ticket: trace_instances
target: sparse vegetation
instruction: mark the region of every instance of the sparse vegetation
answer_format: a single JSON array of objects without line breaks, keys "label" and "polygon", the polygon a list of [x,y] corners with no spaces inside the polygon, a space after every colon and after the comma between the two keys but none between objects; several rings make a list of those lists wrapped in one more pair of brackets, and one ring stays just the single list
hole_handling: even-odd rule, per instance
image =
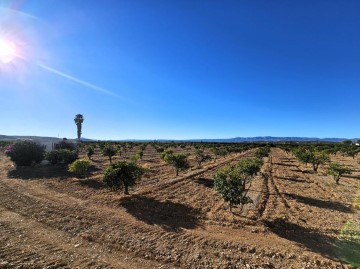
[{"label": "sparse vegetation", "polygon": [[[255,243],[263,238],[263,231],[273,239],[276,251],[280,255],[295,255],[293,259],[278,258],[279,268],[301,268],[303,261],[296,256],[299,251],[306,248],[309,253],[315,252],[319,261],[316,265],[310,258],[312,268],[331,267],[329,262],[339,264],[329,250],[325,256],[318,252],[318,246],[322,244],[325,252],[333,246],[327,243],[328,238],[336,238],[344,223],[353,213],[357,205],[356,201],[349,201],[349,197],[357,187],[358,167],[357,161],[350,156],[333,155],[346,145],[319,143],[241,143],[237,144],[215,143],[175,143],[103,142],[82,142],[84,150],[73,150],[82,158],[69,165],[69,171],[79,178],[86,178],[86,180],[75,180],[66,171],[65,166],[43,166],[10,168],[9,178],[28,178],[41,179],[36,181],[0,180],[2,192],[1,206],[12,211],[8,204],[19,210],[24,198],[28,206],[21,214],[30,218],[36,217],[44,226],[50,225],[52,229],[62,229],[61,232],[89,229],[88,223],[94,223],[94,229],[90,228],[93,242],[107,249],[113,245],[112,238],[103,237],[102,234],[111,234],[118,239],[114,244],[128,244],[146,253],[155,247],[162,229],[173,231],[184,229],[190,230],[195,227],[202,232],[201,239],[193,239],[190,244],[182,244],[183,240],[170,241],[164,240],[158,248],[157,242],[154,251],[166,254],[168,248],[163,246],[175,245],[187,255],[192,255],[207,236],[207,230],[210,224],[212,231],[211,239],[202,252],[217,258],[220,246],[222,251],[229,249],[226,253],[230,265],[243,254],[237,249],[243,246],[243,239],[249,242],[254,242],[256,257],[251,261],[255,264],[269,260],[261,258],[261,254],[267,252],[266,241],[260,244]],[[355,176],[346,178],[341,186],[334,188],[335,183],[327,184],[333,177],[324,177],[325,168],[321,170],[321,174],[305,173],[295,157],[280,150],[286,147],[289,152],[299,148],[306,152],[324,152],[331,155],[332,161],[352,169]],[[190,166],[195,168],[199,165],[196,155],[207,154],[212,147],[225,151],[230,155],[226,158],[219,158],[200,169],[186,173],[180,178],[174,178],[173,157],[182,154]],[[109,169],[103,169],[109,160],[103,156],[100,146],[103,150],[109,145],[115,149],[126,148],[121,158],[127,160],[117,167],[114,157]],[[334,243],[336,247],[342,248],[342,254],[347,253],[347,260],[354,261],[356,251],[351,251],[357,244],[348,244],[343,235],[340,241]],[[91,155],[93,169],[91,174],[87,174],[88,166],[83,167],[83,161],[89,164],[87,149],[91,147],[97,150]],[[151,236],[146,235],[141,246],[137,244],[139,238],[134,232],[137,228],[147,230]],[[197,267],[207,264],[211,267],[217,266],[219,261],[211,261],[204,255]],[[179,267],[186,267],[192,258],[184,255],[179,261]],[[264,148],[271,148],[271,158],[262,159],[264,155],[257,152]],[[134,194],[130,196],[103,191],[103,187],[126,193]],[[140,162],[139,152],[144,151],[144,156],[140,167],[134,160]],[[5,164],[5,171],[10,167],[8,158],[0,159]],[[219,234],[215,231],[222,231],[225,226],[230,235]],[[58,150],[51,154],[55,155],[55,162],[59,163]],[[150,172],[140,181],[144,171],[143,166]],[[138,167],[141,171],[125,168],[127,165]],[[300,243],[294,253],[292,241]],[[252,233],[242,231],[248,224]],[[183,233],[170,233],[177,239]],[[264,176],[255,176],[259,171],[260,166]],[[21,190],[25,195],[19,195],[12,190]],[[233,243],[229,246],[227,241],[230,236]],[[156,148],[163,148],[163,152],[157,152]],[[132,191],[131,187],[136,183],[137,188]],[[39,210],[39,206],[52,209]],[[125,232],[129,235],[126,239],[122,236]],[[67,216],[71,216],[71,222],[67,222]],[[298,214],[297,208],[301,208],[301,214]],[[37,198],[35,204],[32,197]],[[43,191],[49,189],[49,194]]]}]

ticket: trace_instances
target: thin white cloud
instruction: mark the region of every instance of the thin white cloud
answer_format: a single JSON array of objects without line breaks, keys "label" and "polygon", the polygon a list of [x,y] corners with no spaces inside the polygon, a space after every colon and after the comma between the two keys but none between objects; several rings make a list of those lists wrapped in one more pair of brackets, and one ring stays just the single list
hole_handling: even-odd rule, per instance
[{"label": "thin white cloud", "polygon": [[53,73],[62,77],[70,80],[87,87],[97,91],[103,93],[116,97],[122,98],[122,97],[108,90],[90,83],[77,78],[70,75],[57,70],[53,68],[49,67],[44,64],[40,63],[36,63],[37,66],[49,72]]},{"label": "thin white cloud", "polygon": [[5,7],[0,7],[0,13],[12,13],[17,15],[20,16],[29,18],[34,19],[44,24],[46,24],[46,22],[40,18],[35,16],[28,13],[13,9]]}]

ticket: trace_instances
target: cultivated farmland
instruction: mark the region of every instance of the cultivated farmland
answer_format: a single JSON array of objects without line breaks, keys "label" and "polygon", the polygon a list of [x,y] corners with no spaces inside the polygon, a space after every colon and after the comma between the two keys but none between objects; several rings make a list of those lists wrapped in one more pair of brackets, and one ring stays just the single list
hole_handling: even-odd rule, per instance
[{"label": "cultivated farmland", "polygon": [[[331,154],[331,160],[347,165],[354,172],[350,175],[344,175],[338,184],[325,172],[329,164],[321,165],[315,174],[311,167],[299,162],[292,154],[276,146],[271,147],[269,156],[263,158],[264,164],[252,183],[249,194],[254,203],[235,208],[230,212],[228,204],[213,190],[213,178],[218,169],[241,160],[254,157],[256,146],[215,157],[208,147],[203,150],[214,158],[204,162],[199,168],[194,155],[195,149],[193,145],[171,147],[175,152],[188,154],[191,168],[176,175],[174,168],[161,159],[161,151],[150,144],[136,145],[113,157],[111,161],[128,160],[143,147],[143,157],[136,162],[147,168],[147,172],[131,190],[129,195],[108,190],[102,182],[104,171],[109,164],[109,158],[102,155],[98,145],[91,159],[93,165],[89,175],[82,179],[76,178],[62,167],[54,165],[29,167],[14,167],[9,158],[0,153],[0,268],[353,268],[348,262],[356,263],[360,250],[358,240],[344,240],[348,227],[360,222],[359,212],[355,210],[359,193],[360,165],[355,158]],[[80,153],[81,157],[87,157],[84,148]]]}]

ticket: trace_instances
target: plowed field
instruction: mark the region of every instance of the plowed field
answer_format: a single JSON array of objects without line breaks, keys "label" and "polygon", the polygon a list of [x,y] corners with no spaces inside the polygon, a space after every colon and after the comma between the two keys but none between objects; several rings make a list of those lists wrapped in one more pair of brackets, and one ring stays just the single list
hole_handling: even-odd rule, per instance
[{"label": "plowed field", "polygon": [[212,188],[214,173],[219,167],[253,156],[253,151],[232,155],[205,163],[201,168],[195,168],[176,177],[173,169],[161,161],[158,153],[148,146],[140,163],[148,165],[150,171],[127,196],[120,193],[114,193],[105,189],[101,181],[103,170],[109,162],[98,154],[94,158],[94,169],[88,179],[77,179],[57,167],[15,168],[7,157],[0,155],[0,268],[352,268],[341,259],[337,242],[340,232],[349,219],[359,223],[359,214],[352,209],[360,178],[360,165],[350,157],[332,156],[333,159],[351,166],[355,172],[350,176],[342,177],[338,186],[333,179],[325,174],[325,167],[320,167],[317,174],[311,173],[311,167],[300,163],[291,155],[279,149],[272,149],[270,157],[266,158],[261,174],[257,176],[251,187],[250,195],[255,202],[241,209],[237,208],[231,213],[228,207]]}]

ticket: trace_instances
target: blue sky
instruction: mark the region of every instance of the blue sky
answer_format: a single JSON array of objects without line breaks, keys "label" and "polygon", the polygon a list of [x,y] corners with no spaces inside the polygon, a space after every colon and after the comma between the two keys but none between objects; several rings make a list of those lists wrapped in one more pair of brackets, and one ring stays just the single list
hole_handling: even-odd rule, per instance
[{"label": "blue sky", "polygon": [[154,139],[227,138],[241,136],[298,136],[360,138],[359,115],[360,87],[360,1],[255,1],[220,1],[114,0],[96,1],[74,0],[0,1],[0,41],[5,38],[15,44],[19,55],[9,63],[0,63],[0,134],[55,136],[72,138],[76,136],[76,126],[73,121],[75,114],[84,114],[83,137],[98,139]]}]

